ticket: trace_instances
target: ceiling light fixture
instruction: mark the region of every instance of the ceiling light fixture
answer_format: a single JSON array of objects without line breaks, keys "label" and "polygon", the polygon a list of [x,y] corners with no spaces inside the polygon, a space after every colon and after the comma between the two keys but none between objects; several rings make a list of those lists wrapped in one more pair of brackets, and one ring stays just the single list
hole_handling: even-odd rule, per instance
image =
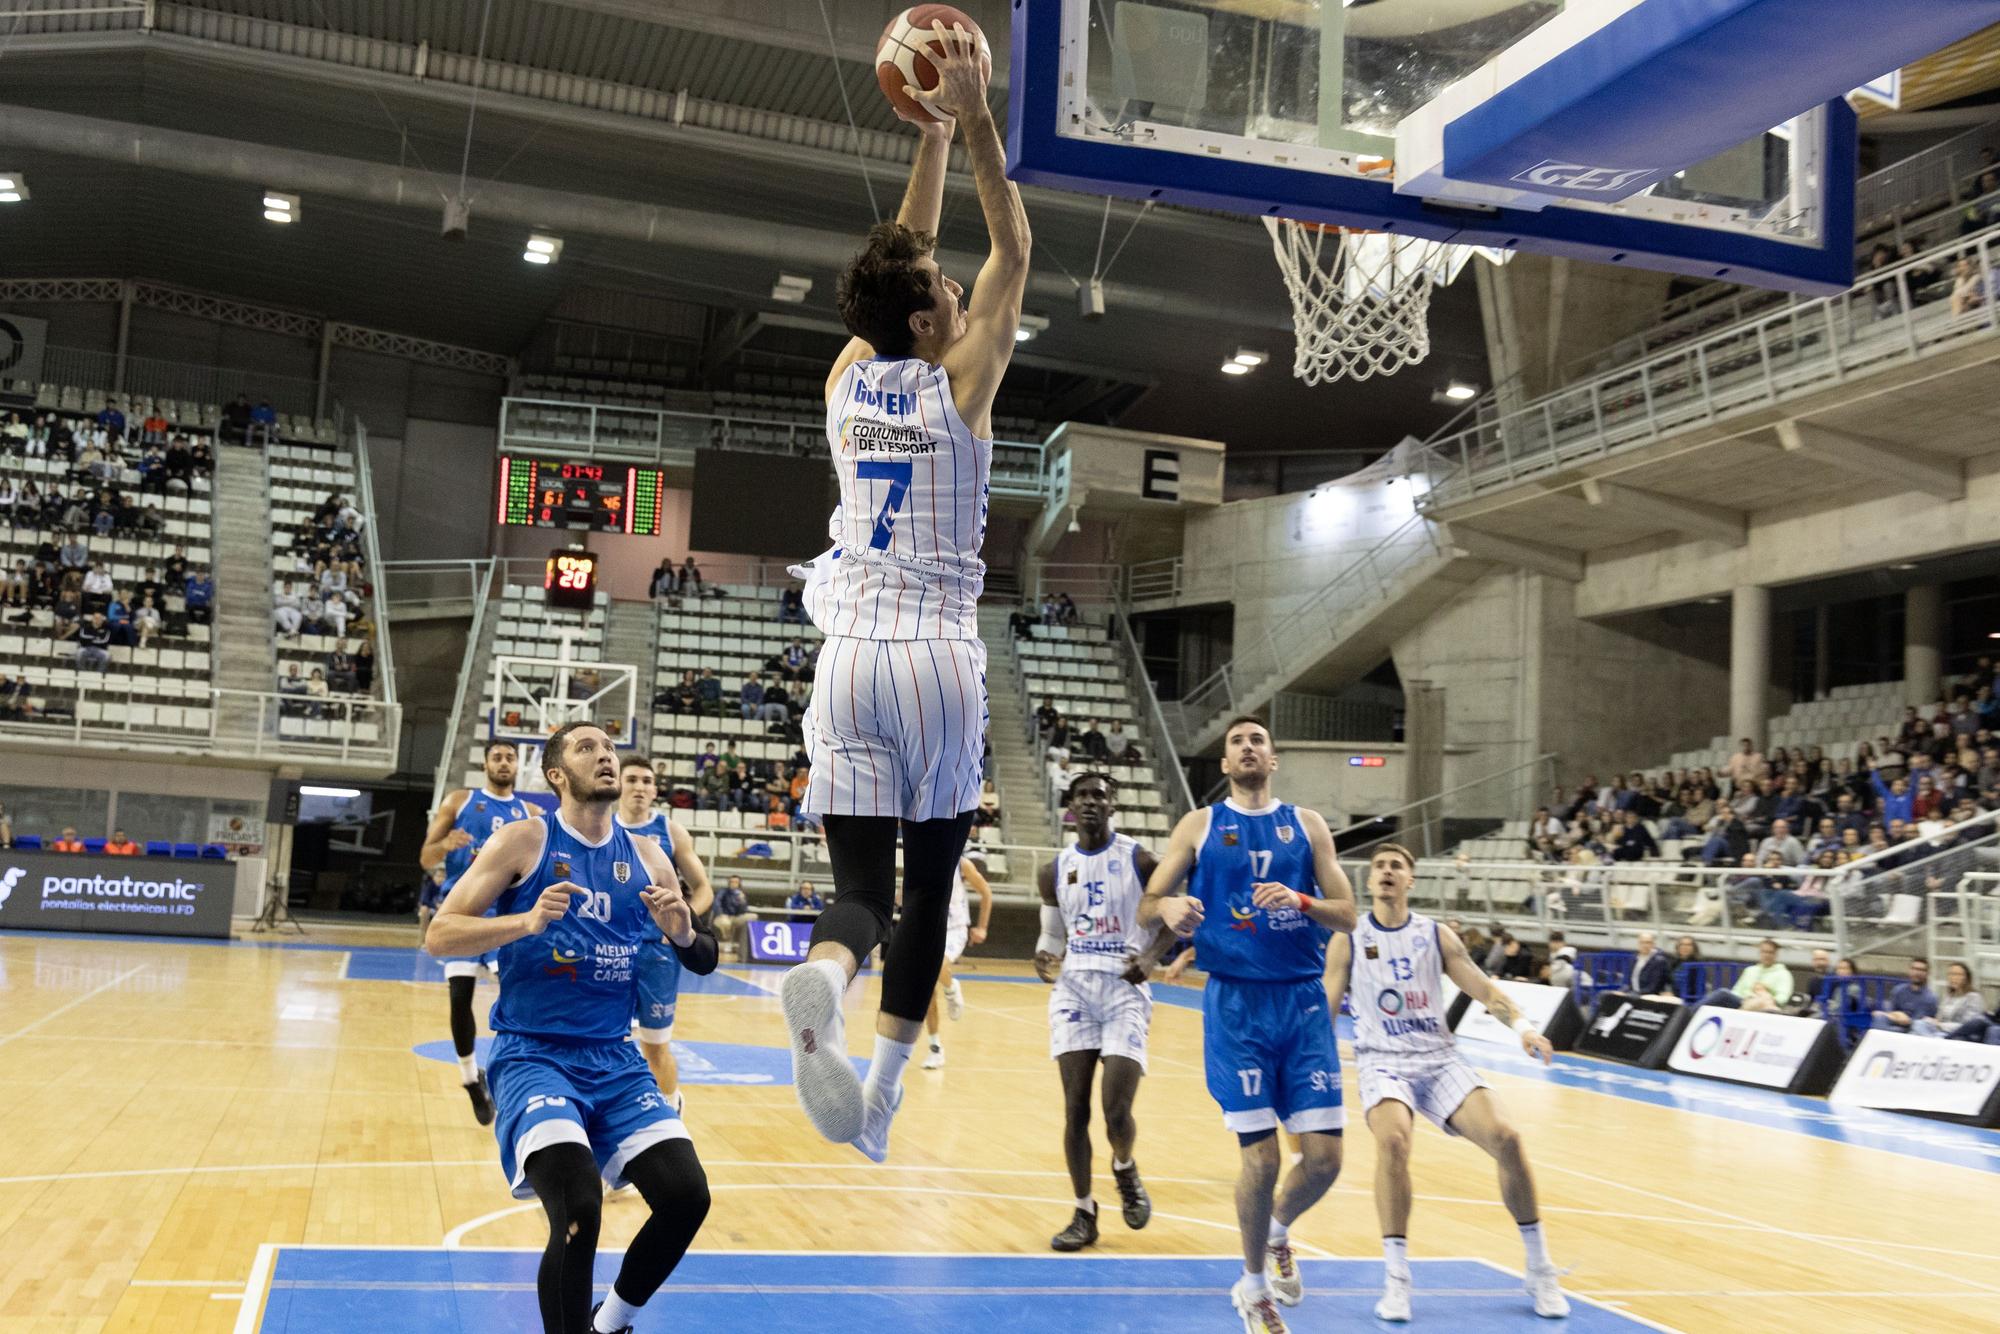
[{"label": "ceiling light fixture", "polygon": [[361,796],[361,790],[354,788],[308,785],[302,785],[299,790],[301,795],[345,799],[351,799]]},{"label": "ceiling light fixture", "polygon": [[1015,338],[1017,343],[1023,343],[1031,340],[1050,327],[1050,319],[1045,316],[1024,311],[1020,316]]},{"label": "ceiling light fixture", "polygon": [[1231,360],[1247,368],[1253,368],[1265,364],[1268,360],[1268,354],[1264,352],[1240,348]]},{"label": "ceiling light fixture", "polygon": [[1476,385],[1460,381],[1451,381],[1443,392],[1447,399],[1460,402],[1467,401],[1477,397],[1479,391]]},{"label": "ceiling light fixture", "polygon": [[563,249],[563,242],[560,238],[540,233],[530,233],[522,258],[527,262],[542,265],[554,263]]},{"label": "ceiling light fixture", "polygon": [[266,220],[279,224],[289,224],[298,220],[301,215],[301,201],[297,195],[267,190],[263,196],[263,215]]},{"label": "ceiling light fixture", "polygon": [[0,172],[0,203],[15,203],[22,202],[31,196],[22,174],[14,172]]},{"label": "ceiling light fixture", "polygon": [[1221,372],[1227,375],[1240,376],[1249,373],[1250,367],[1237,361],[1232,360],[1223,363],[1220,368]]},{"label": "ceiling light fixture", "polygon": [[813,286],[813,280],[803,276],[781,273],[773,287],[770,294],[771,299],[791,304],[802,304]]},{"label": "ceiling light fixture", "polygon": [[1892,565],[1892,569],[1898,571],[1911,571],[1918,568],[1917,564],[1913,562],[1899,562]]}]

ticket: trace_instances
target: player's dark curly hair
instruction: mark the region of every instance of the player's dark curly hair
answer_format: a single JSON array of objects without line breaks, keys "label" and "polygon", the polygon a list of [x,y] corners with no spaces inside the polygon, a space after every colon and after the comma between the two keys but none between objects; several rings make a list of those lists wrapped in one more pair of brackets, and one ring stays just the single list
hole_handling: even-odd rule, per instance
[{"label": "player's dark curly hair", "polygon": [[1118,790],[1117,781],[1110,774],[1099,771],[1086,771],[1075,776],[1064,790],[1063,804],[1067,805],[1073,798],[1081,784],[1090,781],[1096,781],[1104,784],[1108,796],[1115,800]]},{"label": "player's dark curly hair", "polygon": [[877,224],[869,233],[866,247],[857,255],[837,281],[836,300],[843,322],[852,335],[868,343],[878,356],[908,356],[915,342],[909,316],[932,306],[935,300],[930,274],[915,262],[935,250],[936,237],[892,221]]}]

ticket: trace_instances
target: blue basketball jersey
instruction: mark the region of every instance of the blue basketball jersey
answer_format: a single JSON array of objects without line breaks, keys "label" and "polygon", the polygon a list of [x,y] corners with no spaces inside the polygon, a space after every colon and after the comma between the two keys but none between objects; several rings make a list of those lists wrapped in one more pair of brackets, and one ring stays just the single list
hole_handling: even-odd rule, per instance
[{"label": "blue basketball jersey", "polygon": [[545,887],[567,880],[589,891],[573,897],[570,910],[539,934],[524,937],[500,949],[501,996],[491,1010],[490,1021],[495,1033],[516,1033],[552,1042],[573,1044],[623,1041],[633,1012],[637,960],[644,941],[660,935],[640,896],[650,879],[640,860],[633,835],[614,820],[606,840],[592,846],[553,813],[544,816],[544,848],[537,867],[525,880],[503,891],[496,906],[501,915],[525,912]]},{"label": "blue basketball jersey", "polygon": [[452,827],[469,834],[472,844],[449,851],[444,862],[446,878],[443,891],[447,894],[471,865],[479,850],[504,824],[530,818],[535,814],[534,805],[518,795],[502,798],[482,789],[470,790]]},{"label": "blue basketball jersey", "polygon": [[[652,838],[671,861],[673,854],[671,830],[665,813],[655,811],[649,820],[639,825],[628,825],[621,816],[613,816],[618,827],[634,838]],[[677,979],[679,964],[678,957],[656,928],[649,928],[650,932],[642,947],[642,953],[648,962],[661,963],[672,960]]]},{"label": "blue basketball jersey", "polygon": [[1214,977],[1242,981],[1292,981],[1323,976],[1326,947],[1333,933],[1292,906],[1269,912],[1252,904],[1253,883],[1278,882],[1309,896],[1320,897],[1308,835],[1294,805],[1277,802],[1259,811],[1245,811],[1226,800],[1208,807],[1208,830],[1198,846],[1187,892],[1203,904],[1204,918],[1193,939],[1202,967]]}]

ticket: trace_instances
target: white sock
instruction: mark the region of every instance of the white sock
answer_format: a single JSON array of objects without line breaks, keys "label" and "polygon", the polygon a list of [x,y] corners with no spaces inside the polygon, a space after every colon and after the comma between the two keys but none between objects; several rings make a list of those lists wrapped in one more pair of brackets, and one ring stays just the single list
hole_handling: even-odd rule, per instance
[{"label": "white sock", "polygon": [[934,1036],[929,1040],[929,1047],[932,1052],[941,1052],[942,1048],[941,1038]]},{"label": "white sock", "polygon": [[1275,1244],[1287,1243],[1289,1239],[1289,1230],[1287,1225],[1283,1224],[1274,1217],[1269,1222],[1268,1238],[1270,1243]]},{"label": "white sock", "polygon": [[823,972],[836,992],[844,995],[849,985],[850,980],[844,968],[836,961],[829,959],[820,959],[800,966],[815,968]]},{"label": "white sock", "polygon": [[899,1085],[905,1068],[914,1049],[914,1043],[902,1042],[877,1034],[875,1041],[874,1054],[864,1084],[864,1097],[888,1098]]},{"label": "white sock", "polygon": [[1526,1254],[1527,1265],[1531,1268],[1546,1268],[1551,1266],[1541,1225],[1537,1222],[1519,1225],[1519,1231],[1523,1241]]},{"label": "white sock", "polygon": [[464,1084],[474,1084],[478,1082],[479,1073],[476,1055],[458,1056],[458,1062]]},{"label": "white sock", "polygon": [[1094,1215],[1097,1211],[1097,1207],[1093,1197],[1081,1197],[1076,1200],[1076,1208],[1088,1212]]},{"label": "white sock", "polygon": [[593,1329],[604,1334],[612,1334],[633,1324],[642,1306],[626,1302],[617,1294],[615,1286],[607,1295],[593,1322]]},{"label": "white sock", "polygon": [[1407,1238],[1400,1236],[1386,1236],[1381,1239],[1387,1274],[1407,1280],[1410,1276],[1407,1252]]},{"label": "white sock", "polygon": [[1119,1161],[1115,1157],[1112,1165],[1115,1171],[1127,1171],[1133,1169],[1134,1163],[1132,1160]]},{"label": "white sock", "polygon": [[1237,1287],[1250,1297],[1268,1291],[1268,1284],[1265,1273],[1261,1269],[1254,1271],[1246,1269],[1237,1282]]}]

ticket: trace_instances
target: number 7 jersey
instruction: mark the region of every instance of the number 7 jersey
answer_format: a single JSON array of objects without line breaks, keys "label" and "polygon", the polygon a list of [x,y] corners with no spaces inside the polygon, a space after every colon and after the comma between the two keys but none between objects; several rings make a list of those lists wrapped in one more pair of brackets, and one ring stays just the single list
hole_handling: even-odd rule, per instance
[{"label": "number 7 jersey", "polygon": [[918,358],[875,358],[859,361],[844,371],[828,401],[826,431],[839,486],[839,502],[828,524],[832,549],[794,572],[806,581],[805,605],[816,626],[826,635],[880,640],[978,639],[976,608],[986,569],[980,555],[987,523],[992,442],[975,437],[958,413],[945,369]]}]

